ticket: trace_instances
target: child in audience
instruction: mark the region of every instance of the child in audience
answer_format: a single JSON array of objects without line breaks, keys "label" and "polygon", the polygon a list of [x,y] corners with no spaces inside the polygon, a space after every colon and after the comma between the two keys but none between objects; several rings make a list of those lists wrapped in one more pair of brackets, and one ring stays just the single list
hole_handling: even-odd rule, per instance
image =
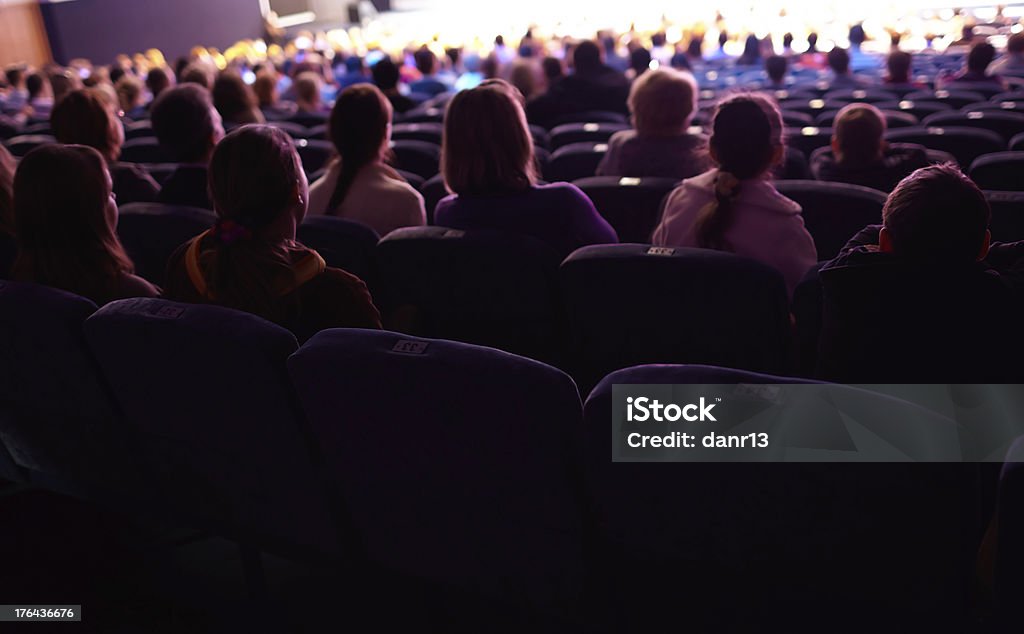
[{"label": "child in audience", "polygon": [[607,152],[596,170],[597,175],[637,177],[667,177],[684,179],[704,172],[708,167],[703,136],[687,133],[697,102],[697,85],[689,73],[661,69],[644,73],[632,85],[628,102],[634,129],[615,133],[610,139]]},{"label": "child in audience", "polygon": [[295,241],[296,230],[307,212],[308,184],[290,136],[277,128],[253,124],[231,132],[217,147],[209,164],[210,190],[219,220],[215,226],[177,249],[168,263],[167,296],[178,301],[217,304],[253,313],[289,329],[303,340],[323,329],[333,327],[380,328],[379,315],[362,280],[344,271],[329,267],[316,252]]},{"label": "child in audience", "polygon": [[332,215],[357,221],[369,226],[382,236],[397,228],[426,224],[423,197],[383,161],[388,151],[392,111],[389,100],[373,84],[356,84],[342,91],[332,111],[328,124],[329,136],[339,155],[329,166],[326,174],[310,187],[309,213],[313,215]]},{"label": "child in audience", "polygon": [[94,89],[80,89],[70,93],[56,105],[51,116],[51,127],[56,138],[60,143],[86,145],[95,149],[106,159],[113,182],[113,189],[119,204],[138,202],[151,202],[157,199],[160,187],[144,169],[135,164],[118,162],[124,140],[124,130],[114,104],[105,93]]},{"label": "child in audience", "polygon": [[95,149],[80,145],[47,145],[33,150],[20,163],[14,179],[14,211],[17,254],[12,273],[13,279],[47,285],[81,295],[101,305],[114,300],[131,297],[156,297],[160,290],[133,274],[133,264],[123,249],[116,234],[117,208],[110,175],[103,157]]},{"label": "child in audience", "polygon": [[823,324],[819,348],[819,375],[830,380],[861,382],[1006,382],[1019,376],[1021,306],[1020,293],[1024,243],[990,245],[990,209],[983,193],[954,165],[938,165],[919,169],[901,182],[888,197],[882,213],[883,225],[870,226],[852,238],[839,255],[823,267],[820,274],[824,297]]},{"label": "child in audience", "polygon": [[782,122],[779,110],[769,98],[756,94],[745,94],[729,98],[719,104],[713,119],[709,151],[714,168],[696,177],[686,180],[668,196],[663,217],[653,234],[652,243],[662,246],[697,247],[727,251],[762,261],[783,273],[790,294],[817,259],[814,242],[805,228],[799,205],[778,193],[769,181],[770,170],[783,159]]},{"label": "child in audience", "polygon": [[500,80],[488,80],[476,88],[460,92],[451,100],[445,117],[441,167],[446,186],[452,194],[438,203],[435,215],[437,225],[461,229],[488,229],[533,236],[546,243],[564,257],[576,249],[591,244],[618,242],[616,232],[597,212],[589,198],[573,185],[566,183],[536,185],[534,148],[519,95],[509,84]]},{"label": "child in audience", "polygon": [[888,145],[884,139],[886,128],[885,118],[875,106],[864,103],[855,103],[846,106],[840,110],[833,123],[833,135],[830,147],[820,148],[811,155],[811,168],[815,178],[821,180],[845,182],[864,186],[888,192],[905,177],[917,169],[927,166],[928,160],[924,147],[913,144]]},{"label": "child in audience", "polygon": [[151,119],[153,128],[161,146],[168,152],[173,160],[181,164],[163,185],[158,202],[212,209],[212,205],[207,191],[207,166],[215,146],[224,135],[221,117],[214,106],[209,91],[197,84],[185,83],[175,88],[165,91],[153,106]]}]

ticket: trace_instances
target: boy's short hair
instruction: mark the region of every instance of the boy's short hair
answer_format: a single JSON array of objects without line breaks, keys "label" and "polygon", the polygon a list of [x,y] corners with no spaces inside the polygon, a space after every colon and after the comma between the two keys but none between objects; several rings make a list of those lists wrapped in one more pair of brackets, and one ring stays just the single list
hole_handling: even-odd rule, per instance
[{"label": "boy's short hair", "polygon": [[848,52],[844,49],[839,47],[835,47],[827,53],[827,62],[829,67],[837,74],[845,74],[849,71],[850,59]]},{"label": "boy's short hair", "polygon": [[151,114],[152,127],[160,145],[172,155],[173,160],[180,162],[195,162],[203,160],[209,152],[215,131],[215,123],[213,117],[213,102],[208,90],[197,84],[187,83],[164,92],[154,103]]},{"label": "boy's short hair", "polygon": [[984,246],[990,219],[990,207],[981,190],[952,163],[919,169],[901,181],[889,196],[883,208],[883,223],[890,237],[893,252],[901,256],[919,261],[953,263],[969,263],[977,260]]},{"label": "boy's short hair", "polygon": [[634,81],[628,97],[628,105],[633,117],[633,123],[638,133],[643,136],[665,136],[678,134],[685,131],[695,110],[698,91],[694,78],[687,72],[668,69],[658,69],[643,74]]},{"label": "boy's short hair", "polygon": [[784,80],[788,67],[788,62],[785,57],[777,55],[771,55],[765,61],[765,69],[767,74],[771,80],[778,83]]},{"label": "boy's short hair", "polygon": [[852,103],[840,109],[833,122],[833,135],[836,142],[837,160],[842,163],[863,164],[872,162],[880,158],[884,148],[884,136],[886,129],[886,122],[881,112],[873,105],[865,103]]}]

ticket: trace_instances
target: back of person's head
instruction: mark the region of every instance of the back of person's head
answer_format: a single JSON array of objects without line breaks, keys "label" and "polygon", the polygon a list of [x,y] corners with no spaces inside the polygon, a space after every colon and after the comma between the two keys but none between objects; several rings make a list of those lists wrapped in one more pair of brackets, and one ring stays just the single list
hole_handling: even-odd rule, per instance
[{"label": "back of person's head", "polygon": [[837,46],[828,52],[827,57],[827,63],[831,70],[837,75],[844,75],[849,72],[850,58],[848,52],[844,49]]},{"label": "back of person's head", "polygon": [[743,181],[763,177],[783,156],[782,125],[781,115],[774,101],[760,94],[737,94],[718,103],[712,122],[712,132],[708,142],[710,157],[719,168],[715,184],[715,203],[701,210],[694,222],[698,245],[705,248],[732,250],[725,236],[733,221],[734,201],[743,187]]},{"label": "back of person's head", "polygon": [[20,88],[25,80],[25,74],[26,70],[24,66],[18,65],[10,66],[5,70],[5,77],[8,85],[14,88]]},{"label": "back of person's head", "polygon": [[702,58],[703,37],[693,36],[688,43],[686,54],[691,58],[697,60]]},{"label": "back of person's head", "polygon": [[1024,33],[1015,33],[1010,35],[1007,41],[1006,47],[1008,54],[1017,55],[1024,54]]},{"label": "back of person's head", "polygon": [[415,51],[413,56],[415,65],[418,71],[425,76],[432,75],[435,71],[437,63],[436,55],[425,45]]},{"label": "back of person's head", "polygon": [[257,114],[257,100],[251,87],[245,83],[241,76],[235,71],[227,70],[220,74],[214,84],[212,96],[216,108],[224,121],[243,124],[260,122],[260,118]]},{"label": "back of person's head", "polygon": [[121,274],[132,273],[133,267],[116,236],[117,208],[111,192],[111,181],[104,159],[95,149],[79,145],[55,145],[38,147],[22,159],[14,179],[14,215],[18,253],[13,269],[14,278],[60,288],[99,301],[112,295]]},{"label": "back of person's head", "polygon": [[109,80],[112,84],[116,85],[119,80],[126,75],[127,71],[121,66],[115,65],[110,68],[109,73]]},{"label": "back of person's head", "polygon": [[786,32],[783,36],[782,44],[784,49],[788,50],[792,48],[792,46],[794,39],[794,35],[790,32]]},{"label": "back of person's head", "polygon": [[771,81],[776,84],[780,84],[784,81],[788,68],[788,62],[786,58],[782,56],[774,55],[768,57],[765,61],[765,69],[768,76]]},{"label": "back of person's head", "polygon": [[552,56],[547,56],[542,60],[541,65],[544,75],[549,84],[565,75],[565,70],[561,60]]},{"label": "back of person's head", "polygon": [[203,62],[194,62],[185,67],[181,72],[179,76],[179,84],[185,84],[190,83],[199,85],[209,90],[212,86],[215,74],[215,69],[208,64]]},{"label": "back of person's head", "polygon": [[990,208],[981,190],[954,165],[935,165],[917,170],[898,184],[888,198],[883,209],[883,230],[880,239],[880,249],[916,261],[930,263],[965,264],[977,261],[986,255],[989,241]]},{"label": "back of person's head", "polygon": [[602,61],[600,48],[593,42],[589,40],[584,40],[577,45],[573,52],[573,61],[574,69],[577,74],[586,74],[598,71],[602,66]]},{"label": "back of person's head", "polygon": [[292,140],[280,129],[263,125],[245,125],[231,132],[218,144],[209,164],[209,193],[219,220],[211,232],[215,248],[209,260],[202,263],[207,273],[208,294],[220,304],[272,318],[279,291],[270,280],[290,276],[290,264],[285,248],[295,236],[295,228],[303,220],[308,204],[308,184]]},{"label": "back of person's head", "polygon": [[977,42],[971,48],[968,54],[966,62],[968,70],[978,73],[984,74],[994,59],[996,54],[995,48],[990,44],[986,42]]},{"label": "back of person's head", "polygon": [[359,172],[362,168],[383,158],[387,149],[392,113],[392,107],[389,101],[375,85],[363,83],[348,87],[339,94],[328,121],[328,135],[340,158],[341,171],[327,208],[330,213],[340,206]]},{"label": "back of person's head", "polygon": [[523,191],[535,183],[534,148],[521,101],[521,97],[513,87],[500,80],[491,80],[475,88],[457,93],[450,102],[445,115],[441,167],[441,171],[448,190],[460,195],[475,196],[497,195]]},{"label": "back of person's head", "polygon": [[0,232],[10,235],[14,235],[13,188],[13,182],[16,166],[14,158],[6,148],[0,145]]},{"label": "back of person's head", "polygon": [[869,165],[881,159],[885,148],[884,136],[886,129],[886,121],[881,112],[874,105],[863,103],[854,103],[841,108],[833,123],[833,148],[837,161],[842,164],[856,166]]},{"label": "back of person's head", "polygon": [[531,59],[518,59],[513,62],[509,71],[509,82],[528,100],[537,94],[540,89],[539,85],[540,71],[535,61]]},{"label": "back of person's head", "polygon": [[357,55],[352,55],[345,59],[345,68],[348,73],[362,73],[365,69],[363,58]]},{"label": "back of person's head", "polygon": [[264,108],[270,107],[276,104],[278,100],[278,94],[277,90],[278,78],[276,72],[272,70],[262,70],[257,74],[252,87],[257,99],[259,107]]},{"label": "back of person's head", "polygon": [[57,104],[73,91],[82,88],[81,78],[76,73],[69,69],[56,69],[49,75],[49,80],[53,96],[54,104]]},{"label": "back of person's head", "polygon": [[133,75],[127,74],[119,79],[115,86],[118,97],[120,108],[127,113],[141,105],[144,88],[143,83]]},{"label": "back of person's head", "polygon": [[745,38],[744,50],[740,58],[740,63],[752,64],[761,58],[760,50],[760,42],[756,35],[750,34]]},{"label": "back of person's head", "polygon": [[209,91],[197,84],[187,83],[164,92],[154,104],[151,114],[152,126],[161,146],[167,150],[175,161],[186,163],[205,163],[214,147],[223,135],[223,130],[221,117],[214,107]]},{"label": "back of person's head", "polygon": [[858,47],[866,41],[866,34],[864,30],[863,25],[858,23],[852,26],[849,30],[848,39],[852,47],[853,46]]},{"label": "back of person's head", "polygon": [[890,82],[902,84],[910,83],[910,79],[912,64],[912,54],[903,51],[895,50],[889,54],[887,61],[887,66]]},{"label": "back of person's head", "polygon": [[297,76],[294,82],[295,94],[299,101],[309,105],[318,105],[321,101],[321,92],[320,94],[321,82],[320,78],[316,73],[310,72],[304,72]]},{"label": "back of person's head", "polygon": [[42,96],[46,87],[46,78],[41,73],[35,72],[28,75],[25,82],[27,91],[30,99],[35,99]]},{"label": "back of person's head", "polygon": [[630,67],[634,72],[636,76],[640,76],[647,72],[650,68],[652,57],[648,49],[641,47],[637,47],[630,52]]},{"label": "back of person's head", "polygon": [[900,46],[902,39],[902,33],[895,31],[890,32],[890,44],[893,49],[897,48]]},{"label": "back of person's head", "polygon": [[819,37],[816,32],[812,32],[808,34],[807,39],[808,47],[806,51],[812,53],[817,52],[817,44]]},{"label": "back of person's head", "polygon": [[724,30],[719,32],[718,41],[719,48],[724,48],[729,39],[728,33]]},{"label": "back of person's head", "polygon": [[390,57],[385,57],[372,66],[371,71],[373,81],[382,91],[389,91],[395,89],[398,85],[400,78],[400,70]]},{"label": "back of person's head", "polygon": [[633,82],[628,99],[628,105],[632,115],[633,125],[641,137],[675,136],[685,132],[696,109],[698,92],[695,80],[689,73],[663,69],[659,69],[643,74]]},{"label": "back of person's head", "polygon": [[113,104],[104,93],[96,89],[79,89],[69,94],[52,109],[50,122],[52,131],[59,142],[65,144],[85,145],[96,149],[108,161],[114,161],[119,157],[124,138],[123,127]]},{"label": "back of person's head", "polygon": [[151,94],[154,100],[164,91],[170,87],[171,83],[171,79],[167,72],[162,68],[157,67],[150,69],[146,76],[146,86]]}]

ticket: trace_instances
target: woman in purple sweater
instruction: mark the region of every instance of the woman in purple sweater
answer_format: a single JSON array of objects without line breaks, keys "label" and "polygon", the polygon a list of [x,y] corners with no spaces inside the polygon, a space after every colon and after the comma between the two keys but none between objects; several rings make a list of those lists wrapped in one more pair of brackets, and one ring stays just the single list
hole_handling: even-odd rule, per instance
[{"label": "woman in purple sweater", "polygon": [[438,203],[435,214],[436,224],[457,229],[487,229],[532,236],[546,243],[564,257],[579,247],[594,244],[619,242],[614,229],[600,216],[587,196],[572,184],[564,183],[537,186],[533,145],[518,91],[505,81],[490,80],[473,89],[460,92],[451,101],[446,112],[441,167],[447,188],[452,194]]}]

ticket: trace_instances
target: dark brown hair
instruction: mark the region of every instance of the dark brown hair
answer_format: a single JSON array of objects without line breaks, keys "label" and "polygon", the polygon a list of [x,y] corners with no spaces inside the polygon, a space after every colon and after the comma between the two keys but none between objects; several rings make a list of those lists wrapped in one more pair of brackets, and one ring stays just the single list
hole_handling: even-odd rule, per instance
[{"label": "dark brown hair", "polygon": [[115,115],[113,103],[107,95],[98,89],[91,88],[75,90],[64,97],[54,108],[51,115],[51,127],[58,141],[65,144],[76,144],[89,146],[99,151],[107,161],[115,161],[120,154],[122,136],[120,119]]},{"label": "dark brown hair", "polygon": [[327,213],[332,213],[341,205],[361,168],[382,158],[392,114],[391,104],[376,86],[364,83],[351,86],[341,92],[331,112],[328,124],[328,135],[338,153],[341,163],[341,171],[327,207]]}]

